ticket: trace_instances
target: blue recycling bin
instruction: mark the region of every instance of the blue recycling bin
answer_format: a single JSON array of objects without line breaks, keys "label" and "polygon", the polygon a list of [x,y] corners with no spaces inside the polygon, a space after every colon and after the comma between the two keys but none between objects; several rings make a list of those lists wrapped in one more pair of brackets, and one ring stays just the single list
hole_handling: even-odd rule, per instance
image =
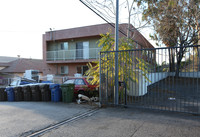
[{"label": "blue recycling bin", "polygon": [[9,87],[4,90],[7,92],[7,100],[10,101],[14,101],[14,88],[13,87]]},{"label": "blue recycling bin", "polygon": [[57,102],[61,101],[61,92],[60,85],[58,84],[51,84],[49,88],[50,88],[51,92],[51,101],[53,102]]}]

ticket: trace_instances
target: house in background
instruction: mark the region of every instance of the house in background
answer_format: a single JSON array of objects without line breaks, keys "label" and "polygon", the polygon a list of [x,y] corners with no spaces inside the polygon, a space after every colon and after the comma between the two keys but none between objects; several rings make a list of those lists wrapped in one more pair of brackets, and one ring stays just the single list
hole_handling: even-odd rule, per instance
[{"label": "house in background", "polygon": [[11,62],[18,59],[17,57],[12,57],[0,56],[0,70],[1,70],[9,66],[10,65],[10,61]]},{"label": "house in background", "polygon": [[[46,32],[43,36],[43,58],[44,62],[48,69],[43,70],[44,75],[51,74],[62,76],[74,76],[74,74],[79,73],[83,75],[88,70],[87,63],[90,62],[97,60],[99,57],[99,53],[101,49],[98,46],[98,41],[101,37],[100,34],[106,34],[107,32],[111,32],[111,33],[115,32],[113,27],[109,24],[99,24],[101,25],[96,25],[81,27],[62,30],[52,31]],[[136,29],[131,35],[132,39],[136,42],[136,46],[138,49],[143,48],[154,48]],[[119,34],[120,37],[124,37],[126,35],[127,29],[128,24],[120,24],[119,28],[122,30]]]},{"label": "house in background", "polygon": [[[39,70],[39,75],[42,76],[43,74],[43,70],[47,69],[46,68],[44,62],[43,64],[43,60],[37,59],[28,59],[24,58],[6,57],[0,56],[0,83],[6,84],[6,81],[9,79],[16,77],[23,77],[25,72],[25,70]],[[6,80],[5,81],[5,82],[2,81]]]}]

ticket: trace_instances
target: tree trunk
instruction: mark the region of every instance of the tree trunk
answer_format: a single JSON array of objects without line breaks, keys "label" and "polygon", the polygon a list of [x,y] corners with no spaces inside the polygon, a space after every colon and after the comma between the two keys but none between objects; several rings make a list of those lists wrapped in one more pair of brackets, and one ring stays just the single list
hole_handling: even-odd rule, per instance
[{"label": "tree trunk", "polygon": [[175,77],[179,77],[180,67],[182,59],[184,54],[183,47],[180,47],[180,50],[177,54],[177,61],[176,70]]},{"label": "tree trunk", "polygon": [[[200,35],[200,31],[199,29],[198,36],[198,43],[197,43],[199,46],[198,45],[197,50],[199,61],[198,71],[200,71]],[[200,20],[198,21],[197,22],[197,31],[199,26],[200,28],[200,23],[199,25]]]},{"label": "tree trunk", "polygon": [[181,61],[178,61],[177,64],[175,76],[177,79],[179,77],[180,67],[180,65]]},{"label": "tree trunk", "polygon": [[199,59],[198,66],[198,71],[200,71],[200,44],[197,48],[197,54]]},{"label": "tree trunk", "polygon": [[170,48],[168,49],[169,55],[169,72],[174,72],[175,70],[175,66],[174,57],[174,53],[172,48]]}]

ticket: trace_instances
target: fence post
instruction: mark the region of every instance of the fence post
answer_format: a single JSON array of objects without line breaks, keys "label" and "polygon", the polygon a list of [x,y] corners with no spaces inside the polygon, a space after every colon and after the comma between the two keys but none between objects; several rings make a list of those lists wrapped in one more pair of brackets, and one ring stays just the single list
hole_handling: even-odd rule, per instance
[{"label": "fence post", "polygon": [[116,16],[115,31],[115,86],[114,93],[115,91],[114,95],[115,105],[118,105],[118,95],[119,97],[118,92],[118,85],[119,87],[118,83],[119,85],[118,80],[118,37],[119,39],[118,32],[119,28],[118,27],[119,9],[119,0],[116,0]]},{"label": "fence post", "polygon": [[99,86],[99,103],[100,101],[99,108],[102,103],[102,99],[101,94],[102,96],[101,90],[102,86],[101,77],[101,52],[99,52],[99,69],[100,67],[99,71],[100,69],[99,76],[99,81],[100,79]]}]

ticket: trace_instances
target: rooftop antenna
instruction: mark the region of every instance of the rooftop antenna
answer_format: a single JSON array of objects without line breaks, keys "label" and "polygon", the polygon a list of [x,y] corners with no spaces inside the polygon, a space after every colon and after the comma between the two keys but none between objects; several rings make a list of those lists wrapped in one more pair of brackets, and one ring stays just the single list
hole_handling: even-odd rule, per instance
[{"label": "rooftop antenna", "polygon": [[50,31],[51,36],[51,40],[53,40],[53,32],[54,28],[49,28],[51,32]]}]

